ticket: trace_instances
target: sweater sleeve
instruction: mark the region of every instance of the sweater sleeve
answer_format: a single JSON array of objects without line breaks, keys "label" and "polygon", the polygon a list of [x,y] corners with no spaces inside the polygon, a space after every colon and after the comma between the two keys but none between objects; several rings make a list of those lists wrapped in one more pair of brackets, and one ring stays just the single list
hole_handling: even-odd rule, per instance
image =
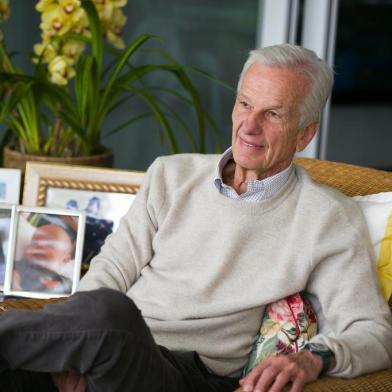
[{"label": "sweater sleeve", "polygon": [[92,260],[88,271],[79,283],[78,291],[85,291],[105,287],[112,288],[126,293],[140,275],[141,271],[151,260],[153,253],[153,239],[158,228],[157,217],[164,200],[164,188],[159,157],[147,171],[145,179],[135,199],[126,215],[121,219],[117,231],[108,236],[98,255]]},{"label": "sweater sleeve", "polygon": [[392,366],[392,319],[390,311],[382,296],[378,284],[374,262],[367,230],[361,213],[355,204],[348,200],[336,210],[331,210],[320,217],[320,224],[314,241],[316,245],[313,251],[313,259],[315,266],[308,284],[308,291],[319,299],[322,309],[327,321],[333,332],[330,336],[318,335],[313,338],[312,342],[325,344],[335,353],[336,365],[328,374],[338,377],[354,377],[361,374],[381,370]]}]

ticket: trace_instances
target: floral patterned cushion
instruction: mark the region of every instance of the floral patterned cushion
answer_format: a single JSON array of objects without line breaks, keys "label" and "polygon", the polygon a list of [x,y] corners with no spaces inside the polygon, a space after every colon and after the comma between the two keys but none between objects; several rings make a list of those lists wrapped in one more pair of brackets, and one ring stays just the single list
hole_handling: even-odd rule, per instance
[{"label": "floral patterned cushion", "polygon": [[285,355],[302,350],[307,342],[317,333],[317,326],[316,317],[310,302],[298,293],[297,293],[268,305],[265,310],[260,330],[256,337],[248,362],[243,371],[244,375],[250,371],[267,356],[276,355]]}]

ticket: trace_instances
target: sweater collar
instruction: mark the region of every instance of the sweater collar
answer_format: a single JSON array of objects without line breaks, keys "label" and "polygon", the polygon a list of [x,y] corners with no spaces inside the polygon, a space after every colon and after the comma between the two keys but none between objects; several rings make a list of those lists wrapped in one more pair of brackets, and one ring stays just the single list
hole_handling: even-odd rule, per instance
[{"label": "sweater collar", "polygon": [[268,199],[277,194],[286,183],[294,169],[292,164],[282,171],[270,177],[268,177],[262,180],[253,180],[248,182],[247,188],[247,192],[239,196],[233,188],[224,183],[222,175],[223,169],[230,160],[233,159],[232,149],[230,146],[223,154],[220,159],[216,170],[216,174],[214,180],[214,184],[220,193],[232,199],[236,199],[246,201],[259,201]]}]

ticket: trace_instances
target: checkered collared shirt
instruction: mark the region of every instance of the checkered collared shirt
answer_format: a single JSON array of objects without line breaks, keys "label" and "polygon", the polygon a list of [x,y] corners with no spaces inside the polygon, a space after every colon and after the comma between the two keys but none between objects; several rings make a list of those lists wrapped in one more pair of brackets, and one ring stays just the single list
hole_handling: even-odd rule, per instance
[{"label": "checkered collared shirt", "polygon": [[294,169],[292,164],[287,168],[275,175],[261,180],[253,180],[248,182],[247,187],[247,192],[240,195],[232,187],[225,184],[222,178],[222,171],[226,164],[233,158],[232,150],[230,146],[223,154],[220,160],[217,168],[217,172],[214,183],[218,190],[221,194],[232,199],[255,202],[265,200],[277,194],[287,181],[290,175]]}]

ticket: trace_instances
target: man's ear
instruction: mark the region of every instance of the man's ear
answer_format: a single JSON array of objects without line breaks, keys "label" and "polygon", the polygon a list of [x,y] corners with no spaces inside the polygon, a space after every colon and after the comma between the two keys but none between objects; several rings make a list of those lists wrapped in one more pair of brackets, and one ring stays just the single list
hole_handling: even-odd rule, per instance
[{"label": "man's ear", "polygon": [[299,130],[296,148],[297,153],[298,152],[303,151],[311,141],[315,135],[319,127],[319,122],[313,122],[311,123],[305,127]]}]

